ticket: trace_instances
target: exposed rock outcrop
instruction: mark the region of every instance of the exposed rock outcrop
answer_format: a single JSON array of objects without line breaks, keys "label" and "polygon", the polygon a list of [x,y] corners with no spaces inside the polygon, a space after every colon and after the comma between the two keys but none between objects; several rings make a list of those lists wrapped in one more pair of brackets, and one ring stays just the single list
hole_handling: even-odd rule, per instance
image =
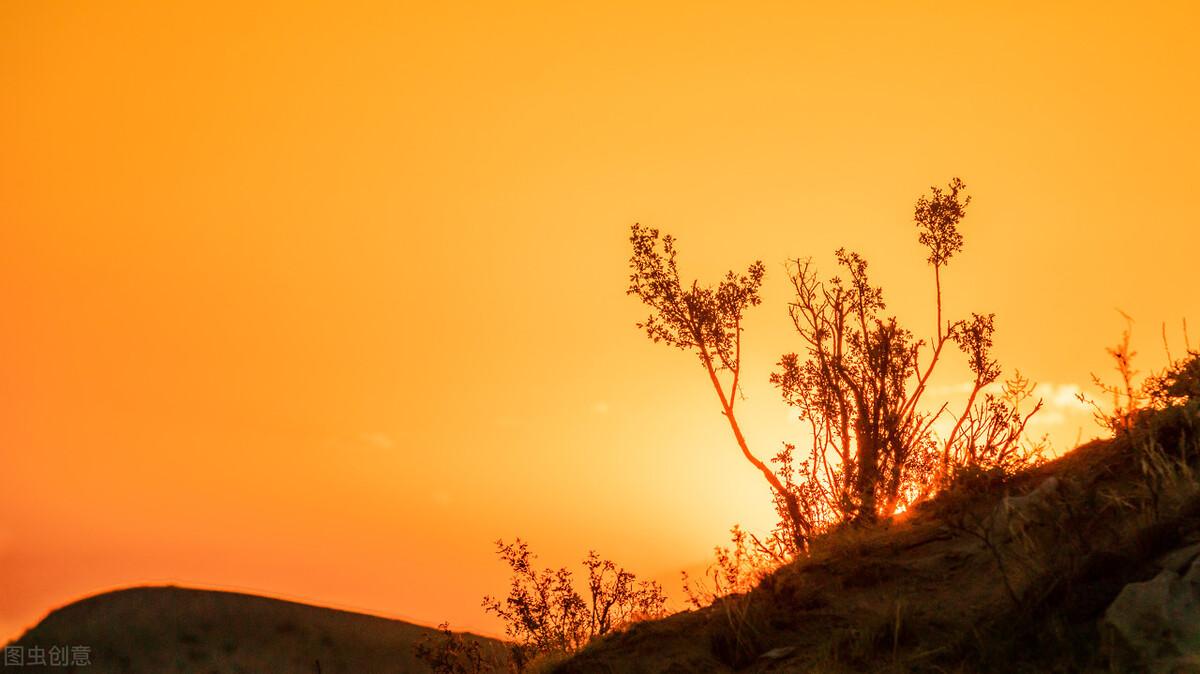
[{"label": "exposed rock outcrop", "polygon": [[1113,667],[1121,671],[1200,672],[1200,558],[1200,545],[1193,545],[1170,553],[1163,559],[1164,570],[1150,580],[1126,585],[1104,614],[1102,627]]}]

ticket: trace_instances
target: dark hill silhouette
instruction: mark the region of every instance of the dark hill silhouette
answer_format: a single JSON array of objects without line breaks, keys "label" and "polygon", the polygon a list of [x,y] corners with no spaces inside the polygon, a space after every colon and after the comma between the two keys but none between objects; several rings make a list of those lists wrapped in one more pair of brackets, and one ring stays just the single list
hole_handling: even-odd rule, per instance
[{"label": "dark hill silhouette", "polygon": [[[28,651],[31,647],[89,646],[91,666],[26,666],[13,671],[99,674],[219,673],[223,674],[316,673],[319,660],[321,674],[356,674],[428,672],[429,668],[414,657],[412,645],[438,630],[396,620],[253,595],[167,586],[131,588],[93,596],[57,609],[11,644]],[[503,642],[468,634],[488,651],[506,652]]]}]

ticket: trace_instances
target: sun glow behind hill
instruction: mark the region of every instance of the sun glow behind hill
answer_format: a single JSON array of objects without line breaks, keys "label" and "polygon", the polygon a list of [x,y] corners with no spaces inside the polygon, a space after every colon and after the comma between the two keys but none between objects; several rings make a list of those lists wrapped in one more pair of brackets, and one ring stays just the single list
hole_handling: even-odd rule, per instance
[{"label": "sun glow behind hill", "polygon": [[[1042,384],[1054,403],[1037,421],[1061,449],[1094,431],[1068,394],[1108,367],[1103,351],[1123,328],[1114,306],[1135,314],[1135,345],[1148,364],[1160,362],[1158,323],[1200,316],[1195,287],[1199,68],[1190,6],[1108,9],[1095,5],[993,9],[955,5],[854,10],[776,5],[745,14],[717,4],[497,5],[374,3],[177,4],[34,2],[0,8],[0,143],[0,280],[4,304],[0,317],[0,633],[14,633],[52,607],[99,589],[157,580],[253,589],[495,632],[477,602],[505,584],[489,542],[524,535],[551,565],[574,563],[592,546],[637,572],[669,578],[720,542],[731,523],[768,527],[772,515],[762,481],[737,453],[694,360],[649,343],[632,326],[643,311],[624,294],[627,226],[637,220],[679,235],[687,275],[707,278],[762,257],[769,267],[764,303],[748,321],[745,420],[753,448],[767,456],[796,429],[765,379],[780,353],[796,348],[787,328],[782,258],[812,255],[829,271],[838,245],[862,251],[895,312],[920,335],[932,328],[932,282],[909,221],[914,199],[930,185],[961,174],[976,197],[965,224],[966,248],[945,276],[947,313],[997,312],[997,356]],[[965,375],[951,366],[937,383],[951,397]]]}]

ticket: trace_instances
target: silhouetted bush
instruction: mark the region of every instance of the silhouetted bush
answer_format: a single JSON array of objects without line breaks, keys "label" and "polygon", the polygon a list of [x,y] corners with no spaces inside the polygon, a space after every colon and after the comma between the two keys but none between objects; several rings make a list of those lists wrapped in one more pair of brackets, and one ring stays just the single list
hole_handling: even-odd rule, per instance
[{"label": "silhouetted bush", "polygon": [[576,591],[573,572],[565,568],[538,570],[535,565],[536,556],[528,550],[528,544],[518,538],[512,545],[497,540],[497,553],[513,572],[508,596],[502,600],[488,596],[483,599],[483,608],[504,620],[506,632],[522,648],[521,661],[548,654],[575,652],[592,640],[637,621],[665,616],[666,595],[658,582],[637,580],[636,576],[592,551],[582,563],[587,571],[587,597]]},{"label": "silhouetted bush", "polygon": [[682,572],[683,590],[688,604],[697,610],[711,605],[718,606],[724,625],[714,632],[711,647],[720,660],[734,667],[744,666],[760,652],[758,645],[760,629],[755,618],[755,599],[752,590],[783,562],[786,549],[773,549],[735,524],[730,531],[730,547],[718,546],[714,548],[715,560],[698,579]]},{"label": "silhouetted bush", "polygon": [[435,674],[477,674],[502,671],[506,669],[504,665],[486,657],[480,644],[450,630],[448,623],[441,623],[438,627],[439,632],[438,636],[428,635],[413,646],[415,655],[429,666]]},{"label": "silhouetted bush", "polygon": [[[1118,435],[1129,433],[1152,416],[1152,412],[1164,410],[1183,405],[1193,400],[1200,400],[1200,352],[1192,350],[1187,342],[1186,321],[1184,325],[1185,356],[1174,360],[1167,348],[1168,365],[1163,371],[1149,374],[1140,384],[1135,383],[1139,371],[1134,369],[1133,362],[1138,353],[1130,348],[1133,319],[1122,313],[1126,321],[1126,327],[1118,344],[1106,349],[1113,361],[1113,368],[1118,374],[1119,382],[1111,385],[1092,373],[1092,379],[1095,386],[1112,401],[1108,409],[1081,393],[1075,396],[1082,402],[1090,406],[1098,424]],[[1166,344],[1166,331],[1164,325],[1164,347]]]},{"label": "silhouetted bush", "polygon": [[1193,399],[1200,399],[1200,352],[1189,352],[1186,357],[1169,365],[1164,372],[1149,377],[1145,386],[1146,395],[1152,404],[1159,407],[1165,407],[1175,404],[1180,404]]},{"label": "silhouetted bush", "polygon": [[[637,295],[652,313],[640,326],[652,340],[695,352],[707,373],[742,454],[768,481],[781,519],[766,547],[785,549],[788,555],[805,551],[812,537],[832,525],[885,518],[947,486],[963,468],[1014,473],[1038,461],[1041,447],[1025,440],[1026,422],[1041,406],[1040,400],[1027,412],[1020,408],[1033,386],[1018,375],[1007,383],[1003,396],[984,391],[1001,377],[1001,367],[991,355],[994,315],[972,314],[970,319],[942,322],[941,272],[964,243],[958,227],[971,200],[961,180],[954,178],[946,190],[937,187],[918,199],[914,212],[919,243],[925,247],[934,272],[937,319],[935,337],[926,343],[885,313],[884,291],[869,281],[867,261],[856,253],[839,248],[836,258],[841,274],[822,280],[810,259],[791,260],[788,276],[795,294],[788,310],[803,349],[783,356],[771,380],[808,426],[809,452],[799,453],[795,444],[787,443],[768,465],[751,451],[734,412],[740,392],[742,320],[745,310],[760,303],[758,292],[764,277],[764,264],[755,261],[742,276],[730,271],[716,287],[681,283],[674,238],[635,224],[630,237],[633,249],[629,294]],[[974,376],[968,399],[948,436],[940,439],[931,428],[947,407],[930,414],[920,404],[931,375],[950,342],[963,353]]]}]

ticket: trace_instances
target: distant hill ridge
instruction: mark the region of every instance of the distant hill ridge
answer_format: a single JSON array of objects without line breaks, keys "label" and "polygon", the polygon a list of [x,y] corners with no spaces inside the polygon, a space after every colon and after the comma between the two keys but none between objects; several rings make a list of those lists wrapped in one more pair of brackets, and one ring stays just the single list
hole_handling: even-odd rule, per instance
[{"label": "distant hill ridge", "polygon": [[[36,648],[87,646],[90,666],[22,666],[13,670],[23,672],[77,672],[88,674],[246,673],[316,673],[318,661],[321,674],[350,674],[427,672],[431,670],[414,658],[412,645],[437,630],[393,619],[247,594],[163,586],[130,588],[89,597],[55,610],[13,643],[26,655]],[[489,650],[505,651],[502,641],[468,634]]]}]

